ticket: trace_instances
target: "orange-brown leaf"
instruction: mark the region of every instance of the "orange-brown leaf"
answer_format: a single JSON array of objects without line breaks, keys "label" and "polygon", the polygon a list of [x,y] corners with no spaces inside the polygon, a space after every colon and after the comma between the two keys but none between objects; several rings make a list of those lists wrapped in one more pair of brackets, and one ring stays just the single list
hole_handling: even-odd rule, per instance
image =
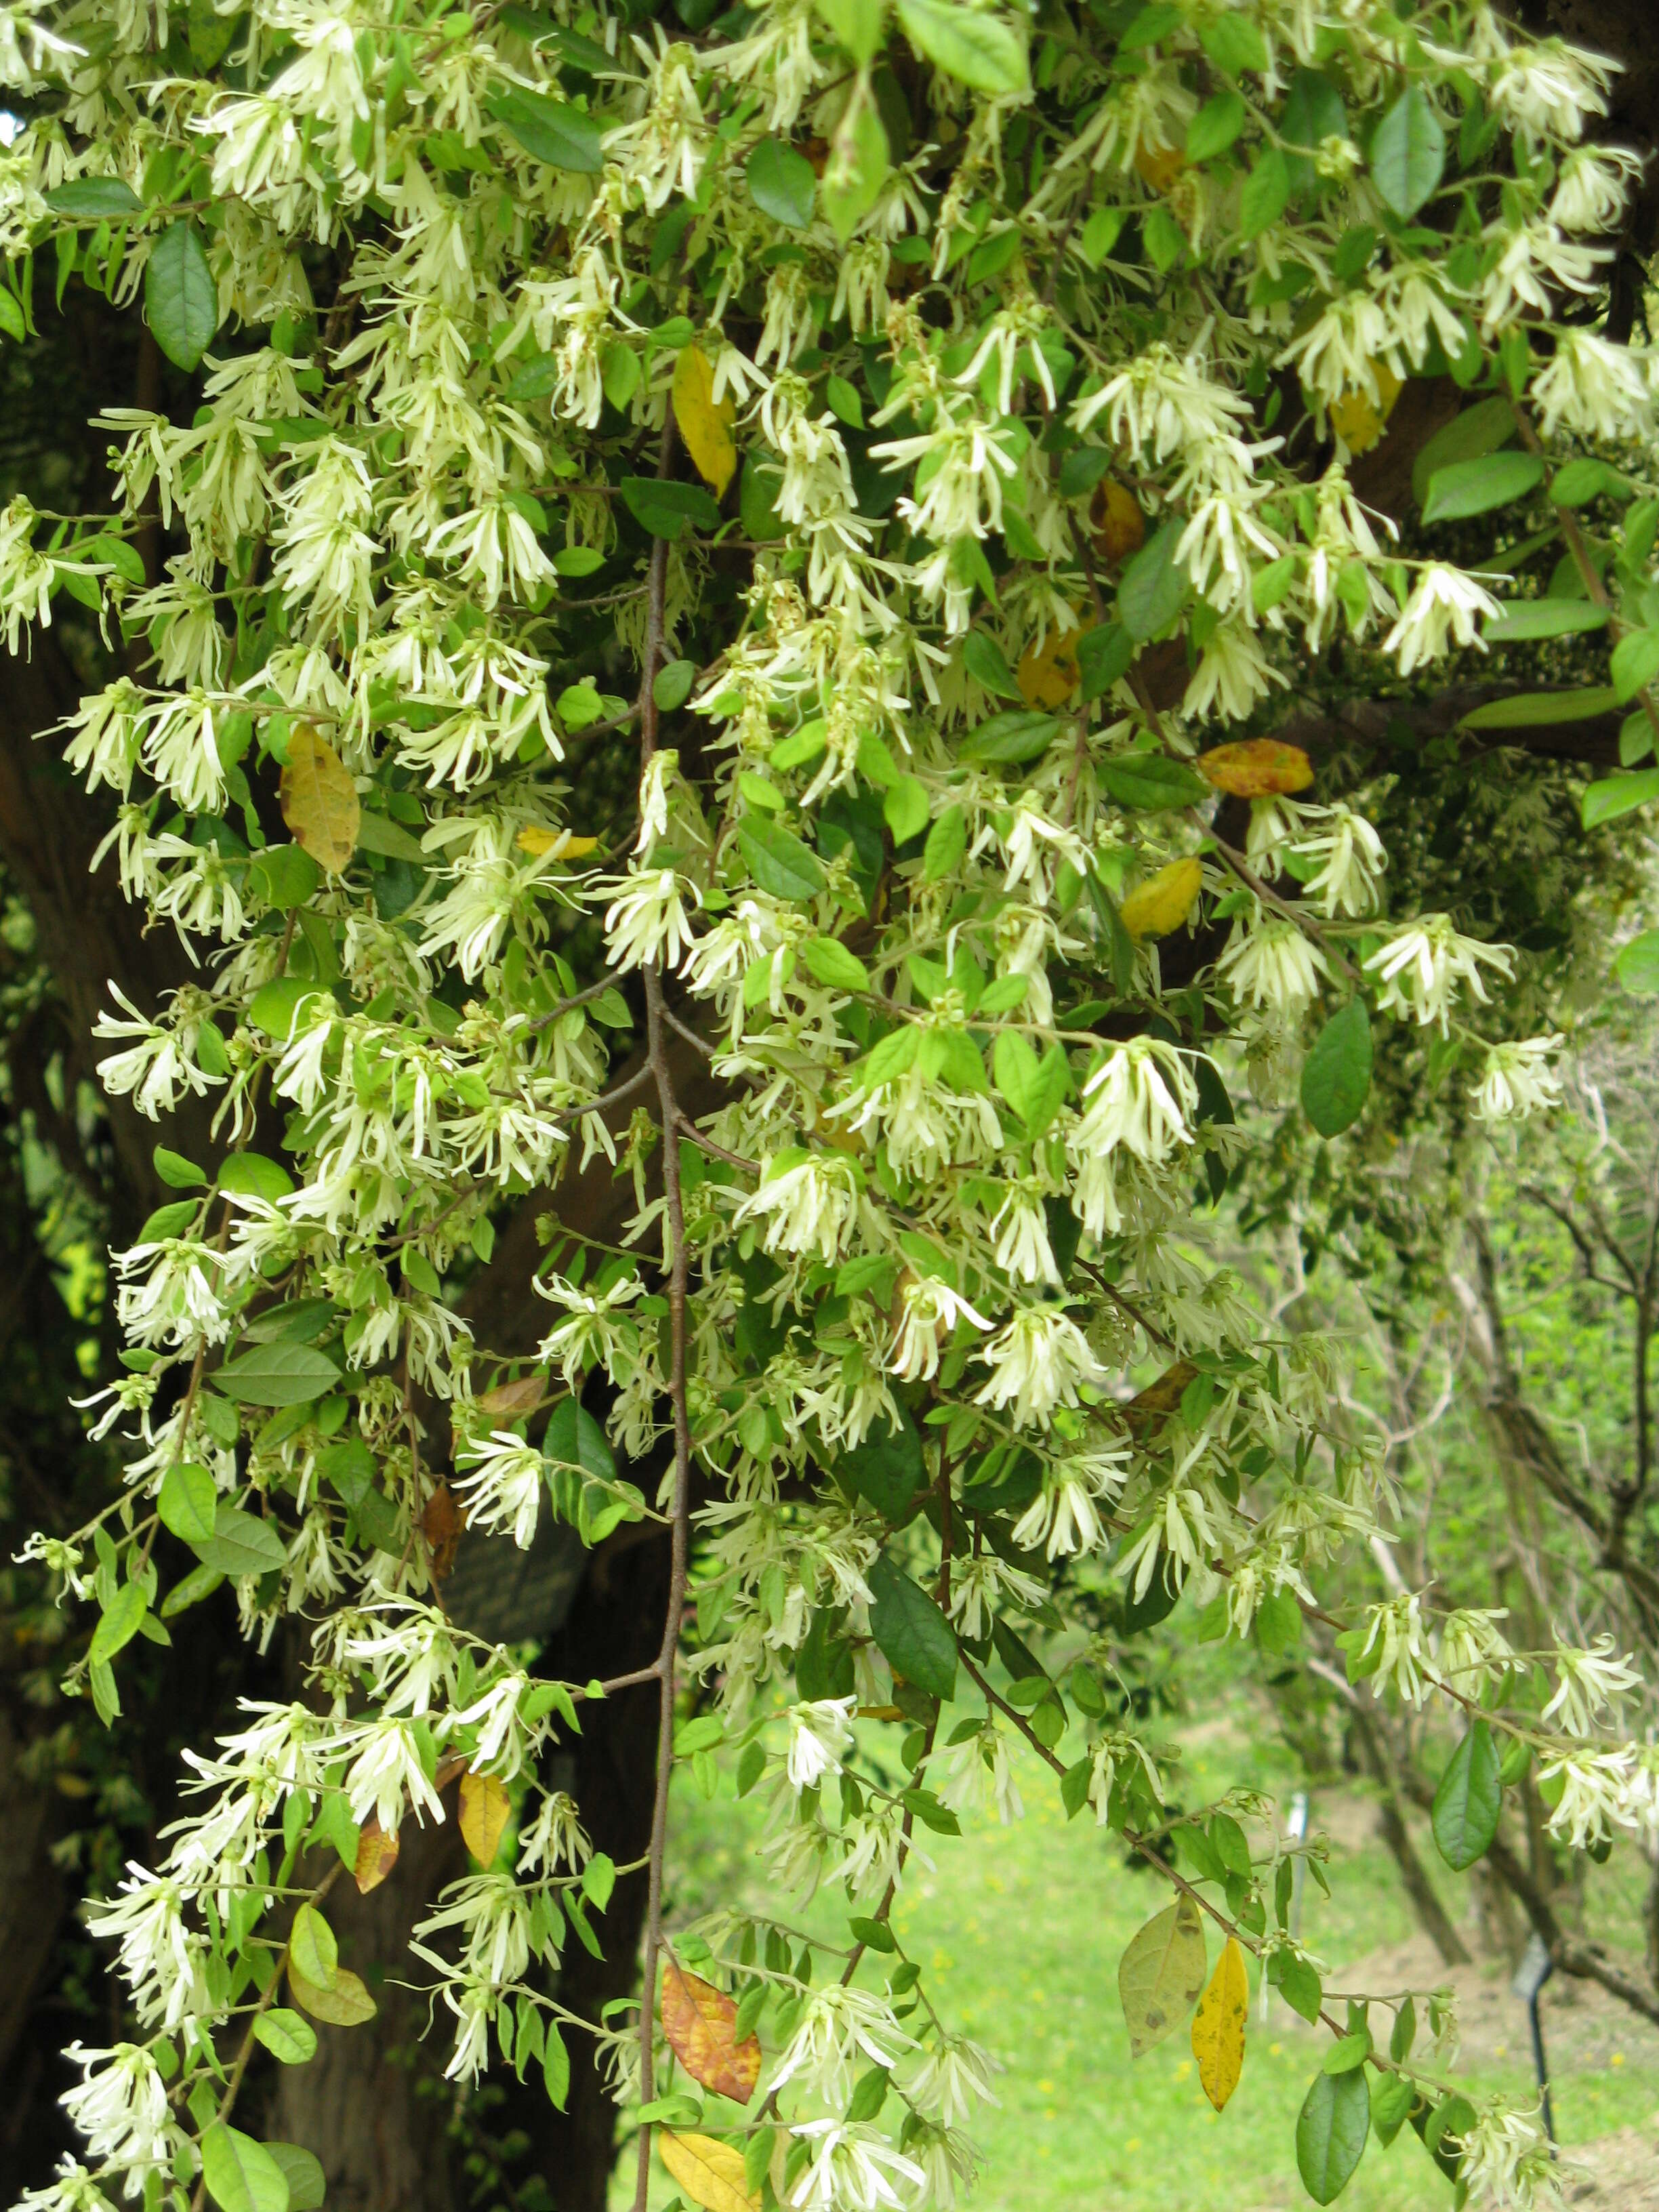
[{"label": "orange-brown leaf", "polygon": [[459,1822],[462,1836],[472,1857],[486,1869],[494,1864],[512,1808],[507,1790],[496,1778],[468,1771],[462,1777],[459,1795]]},{"label": "orange-brown leaf", "polygon": [[1298,792],[1312,783],[1314,772],[1308,754],[1295,745],[1265,738],[1221,745],[1201,755],[1196,763],[1200,771],[1213,787],[1232,796],[1251,799]]},{"label": "orange-brown leaf", "polygon": [[702,2085],[740,2104],[747,2102],[757,2082],[762,2055],[758,2039],[751,2034],[738,2043],[734,2036],[736,2007],[732,1998],[700,1978],[683,1972],[671,1955],[665,1954],[659,2010],[665,2037],[688,2074]]},{"label": "orange-brown leaf", "polygon": [[1124,485],[1109,478],[1097,485],[1091,504],[1090,520],[1096,550],[1109,566],[1115,566],[1140,548],[1145,538],[1145,516],[1133,495]]},{"label": "orange-brown leaf", "polygon": [[1185,1360],[1178,1360],[1159,1377],[1121,1407],[1121,1412],[1135,1432],[1158,1424],[1176,1409],[1188,1384],[1194,1378],[1197,1370]]},{"label": "orange-brown leaf", "polygon": [[361,1893],[367,1893],[380,1885],[392,1872],[398,1859],[399,1838],[396,1832],[389,1834],[381,1829],[376,1819],[372,1816],[361,1830],[354,1871],[355,1880]]},{"label": "orange-brown leaf", "polygon": [[465,1524],[459,1505],[447,1482],[439,1486],[427,1503],[422,1514],[422,1531],[429,1555],[431,1572],[435,1579],[442,1581],[452,1571],[456,1551]]}]

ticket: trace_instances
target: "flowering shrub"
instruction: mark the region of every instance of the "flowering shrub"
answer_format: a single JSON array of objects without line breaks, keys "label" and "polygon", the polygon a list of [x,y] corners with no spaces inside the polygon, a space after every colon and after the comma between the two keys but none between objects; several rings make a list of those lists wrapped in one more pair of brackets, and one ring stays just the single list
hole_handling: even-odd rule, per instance
[{"label": "flowering shrub", "polygon": [[[683,2192],[711,2209],[953,2205],[992,2064],[940,2018],[889,1920],[916,1829],[1022,1810],[1010,1750],[1023,1737],[1061,1794],[1157,1865],[1176,1894],[1125,1958],[1121,1990],[1137,2051],[1186,2020],[1217,2105],[1240,2080],[1246,1954],[1334,2043],[1297,2131],[1303,2179],[1321,2203],[1407,2120],[1481,2202],[1530,2203],[1554,2189],[1537,2118],[1460,2097],[1398,1996],[1334,2015],[1286,1913],[1295,1853],[1243,1796],[1169,1815],[1173,1752],[1147,1741],[1074,1596],[1091,1574],[1131,1635],[1188,1593],[1199,1634],[1293,1648],[1306,1613],[1334,1620],[1352,1679],[1457,1723],[1435,1832],[1452,1864],[1473,1863],[1532,1759],[1576,1849],[1659,1818],[1659,1769],[1621,1720],[1639,1679],[1612,1650],[1515,1651],[1495,1617],[1437,1619],[1426,1593],[1331,1617],[1323,1585],[1343,1547],[1387,1531],[1376,1458],[1342,1416],[1331,1346],[1275,1338],[1206,1242],[1206,1211],[1243,1144],[1229,1090],[1305,1052],[1302,1099],[1326,1138],[1363,1110],[1375,1016],[1457,1045],[1474,1111],[1498,1121],[1553,1102],[1555,1036],[1506,1040],[1481,1012],[1514,957],[1435,915],[1386,914],[1387,853],[1356,805],[1319,802],[1306,754],[1261,732],[1316,656],[1372,690],[1486,645],[1603,630],[1639,761],[1659,672],[1651,361],[1589,321],[1634,164],[1589,141],[1608,68],[1462,0],[975,9],[941,0],[792,0],[673,23],[629,9],[259,0],[249,9],[18,3],[0,52],[27,122],[0,161],[1,326],[20,337],[46,308],[42,268],[142,305],[155,343],[200,386],[194,418],[110,411],[115,511],[69,526],[14,501],[0,529],[0,608],[14,648],[70,594],[131,652],[64,732],[70,769],[117,804],[110,843],[127,894],[187,946],[199,980],[160,1007],[112,1004],[104,1081],[149,1117],[207,1095],[229,1149],[217,1168],[158,1153],[177,1197],[117,1261],[125,1354],[97,1418],[129,1441],[126,1494],[78,1540],[34,1547],[98,1620],[72,1679],[114,1723],[125,1647],[226,1582],[256,1644],[295,1616],[307,1641],[305,1695],[245,1710],[191,1764],[191,1809],[92,1917],[118,1951],[138,2041],[77,2053],[86,2159],[33,2201],[71,2212],[131,2199],[277,2212],[316,2201],[307,2156],[233,2124],[254,2047],[293,2063],[374,2007],[321,1910],[341,1872],[383,1878],[402,1822],[459,1815],[480,1869],[440,1899],[412,1948],[455,2026],[450,2075],[535,2060],[561,2100],[574,2038],[595,2038],[637,2130],[640,2209],[654,2142]],[[616,1684],[554,1680],[452,1620],[443,1605],[444,1425],[473,1543],[655,1518],[672,1540],[641,2003],[623,2028],[560,2002],[561,1948],[602,1935],[616,1875],[546,1760]],[[848,1946],[793,1948],[780,1921],[723,1912],[664,1951],[669,1777],[678,1757],[714,1786],[717,1747],[771,1806],[765,1850],[779,1890],[842,1893]],[[472,1338],[457,1300],[509,1206],[605,1152],[637,1194],[622,1244],[562,1233],[532,1282],[549,1309],[536,1385]],[[1413,378],[1466,395],[1423,454],[1422,529],[1410,541],[1349,480]],[[575,762],[627,752],[632,817],[602,848],[568,803]],[[1543,523],[1500,572],[1449,558],[1442,525]],[[1593,787],[1595,819],[1647,796],[1642,776]],[[1566,563],[1541,597],[1513,580],[1546,544]],[[1559,1686],[1535,1713],[1510,1692],[1537,1662]],[[605,973],[574,969],[582,922],[605,932]],[[173,551],[149,574],[133,547],[158,522]]]}]

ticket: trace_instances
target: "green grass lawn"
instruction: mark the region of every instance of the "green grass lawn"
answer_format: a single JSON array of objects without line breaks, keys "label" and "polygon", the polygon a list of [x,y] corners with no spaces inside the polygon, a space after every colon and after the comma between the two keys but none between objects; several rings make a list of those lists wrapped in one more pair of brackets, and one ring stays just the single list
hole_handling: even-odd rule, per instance
[{"label": "green grass lawn", "polygon": [[[1308,2203],[1294,2169],[1294,2120],[1326,2041],[1275,2001],[1263,2026],[1254,1992],[1243,2082],[1224,2113],[1214,2114],[1200,2088],[1184,2027],[1132,2067],[1115,1978],[1124,1944],[1169,1895],[1153,1875],[1128,1868],[1121,1841],[1083,1818],[1066,1822],[1050,1777],[1030,1759],[1019,1774],[1027,1816],[1012,1827],[977,1826],[960,1839],[924,1837],[932,1869],[914,1861],[894,1917],[906,1950],[925,1965],[931,1996],[948,2022],[975,2036],[1003,2061],[999,2106],[975,2131],[984,2156],[976,2203],[987,2212],[1250,2212]],[[1554,1985],[1546,1995],[1558,2124],[1569,2146],[1650,2118],[1659,2106],[1659,2033],[1607,2004],[1561,2008]],[[1330,1903],[1308,1883],[1303,1933],[1343,1988],[1345,1966],[1412,1938],[1415,1925],[1393,1865],[1351,1798],[1313,1807],[1352,1841],[1332,1845]],[[712,1804],[686,1788],[674,1805],[682,1870],[671,1911],[679,1925],[717,1902],[781,1911],[752,1852],[757,1812],[732,1797],[727,1779]],[[1450,2204],[1451,2192],[1407,2130],[1386,2153],[1373,2141],[1342,2203],[1354,2212],[1413,2212]],[[1185,1769],[1189,1801],[1208,1799],[1236,1783],[1284,1793],[1295,1780],[1278,1738],[1265,1726],[1210,1735]],[[1523,2014],[1504,1996],[1459,2074],[1471,2090],[1531,2088]],[[1589,1930],[1622,1948],[1635,1943],[1633,1865],[1627,1882],[1600,1877],[1613,1923]],[[839,1892],[816,1899],[804,1923],[837,1944],[848,1941]],[[1467,1889],[1447,1875],[1444,1893],[1459,1919],[1470,1918]],[[1487,1968],[1502,1990],[1507,1971]]]}]

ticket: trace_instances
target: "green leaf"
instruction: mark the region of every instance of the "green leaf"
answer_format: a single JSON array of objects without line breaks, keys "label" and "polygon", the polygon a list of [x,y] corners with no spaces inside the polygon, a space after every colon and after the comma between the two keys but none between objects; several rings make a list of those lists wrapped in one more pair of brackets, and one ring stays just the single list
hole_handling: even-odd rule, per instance
[{"label": "green leaf", "polygon": [[1061,726],[1059,719],[1052,714],[1028,709],[1016,709],[998,714],[975,726],[957,745],[957,758],[969,762],[1004,765],[1024,764],[1042,757]]},{"label": "green leaf", "polygon": [[193,371],[218,331],[217,289],[202,240],[194,225],[188,222],[173,224],[155,240],[144,270],[145,315],[159,348],[178,368]]},{"label": "green leaf", "polygon": [[404,860],[416,866],[426,866],[431,859],[412,832],[384,813],[364,805],[360,811],[356,841],[357,847],[390,858]]},{"label": "green leaf", "polygon": [[220,1193],[257,1199],[270,1205],[292,1194],[295,1185],[289,1172],[279,1163],[262,1154],[245,1151],[228,1155],[220,1167],[216,1181]]},{"label": "green leaf", "polygon": [[1448,1865],[1459,1873],[1474,1865],[1486,1852],[1496,1833],[1502,1801],[1499,1756],[1488,1723],[1477,1717],[1451,1757],[1437,1787],[1431,1808],[1431,1825],[1437,1848]]},{"label": "green leaf", "polygon": [[665,664],[656,674],[653,685],[653,702],[660,713],[676,712],[684,703],[695,684],[696,669],[690,660],[678,659]]},{"label": "green leaf", "polygon": [[114,177],[85,177],[67,181],[45,194],[46,204],[52,212],[75,219],[95,222],[104,220],[117,221],[144,211],[144,203],[123,180]]},{"label": "green leaf", "polygon": [[1557,691],[1521,694],[1509,699],[1492,702],[1463,717],[1459,727],[1475,729],[1534,726],[1589,719],[1612,711],[1619,702],[1612,688],[1605,685],[1573,691]]},{"label": "green leaf", "polygon": [[904,846],[927,827],[930,817],[930,804],[927,791],[918,777],[908,774],[900,775],[884,794],[883,815],[896,847]]},{"label": "green leaf", "polygon": [[1369,2134],[1370,2116],[1370,2095],[1364,2069],[1333,2075],[1322,2072],[1316,2075],[1297,2118],[1296,2138],[1297,2166],[1304,2185],[1316,2203],[1323,2206],[1334,2202],[1357,2168]]},{"label": "green leaf", "polygon": [[295,1912],[289,1940],[289,1957],[295,1970],[312,1986],[326,1990],[336,1982],[337,1968],[337,1942],[332,1929],[315,1905],[303,1903]]},{"label": "green leaf", "polygon": [[1000,647],[985,630],[975,629],[969,631],[963,645],[963,662],[968,673],[987,690],[998,696],[1011,699],[1020,697],[1018,684]]},{"label": "green leaf", "polygon": [[1513,406],[1508,399],[1500,397],[1486,399],[1465,409],[1426,442],[1413,463],[1413,490],[1419,506],[1425,501],[1432,476],[1451,463],[1470,459],[1499,448],[1516,434],[1516,423]]},{"label": "green leaf", "polygon": [[1439,182],[1445,162],[1445,135],[1434,106],[1419,87],[1413,85],[1399,97],[1380,121],[1371,139],[1370,155],[1371,179],[1382,200],[1403,220],[1409,220],[1424,205]]},{"label": "green leaf", "polygon": [[948,0],[898,0],[897,16],[913,47],[947,73],[971,88],[991,96],[1026,92],[1030,87],[1025,43],[1008,23],[996,16],[948,3]]},{"label": "green leaf", "polygon": [[210,0],[190,0],[185,16],[187,42],[193,59],[204,72],[211,71],[222,60],[237,34],[238,22],[234,18],[221,14]]},{"label": "green leaf", "polygon": [[1622,637],[1612,650],[1610,672],[1617,702],[1622,705],[1648,686],[1659,673],[1659,627],[1632,631]]},{"label": "green leaf", "polygon": [[1251,240],[1265,231],[1283,215],[1290,199],[1291,173],[1285,155],[1275,147],[1261,154],[1244,184],[1240,198],[1240,228],[1243,237]]},{"label": "green leaf", "polygon": [[1081,696],[1085,702],[1105,695],[1128,671],[1135,658],[1136,641],[1122,623],[1110,623],[1093,627],[1080,636],[1074,650],[1081,682]]},{"label": "green leaf", "polygon": [[921,1436],[901,1407],[896,1425],[878,1435],[872,1431],[860,1444],[842,1452],[833,1468],[839,1482],[865,1498],[891,1523],[901,1520],[927,1476]]},{"label": "green leaf", "polygon": [[289,2186],[282,2169],[268,2150],[254,2139],[215,2119],[199,2139],[203,2179],[208,2194],[222,2212],[289,2212]]},{"label": "green leaf", "polygon": [[103,1610],[90,1642],[89,1656],[94,1664],[106,1664],[137,1635],[149,1607],[144,1591],[131,1582],[122,1584]]},{"label": "green leaf", "polygon": [[1192,1898],[1184,1893],[1173,1904],[1155,1915],[1136,1932],[1121,1959],[1117,1978],[1121,2002],[1129,2033],[1132,2058],[1139,2058],[1172,2033],[1188,2015],[1203,1990],[1207,1968],[1206,1944],[1199,1911]]},{"label": "green leaf", "polygon": [[570,2077],[570,2065],[567,2050],[557,2025],[550,2018],[546,2023],[543,2066],[544,2087],[550,2101],[560,2111],[564,2110],[568,2099]]},{"label": "green leaf", "polygon": [[1356,995],[1325,1024],[1304,1065],[1300,1097],[1308,1119],[1321,1136],[1328,1139],[1346,1131],[1357,1120],[1364,1105],[1371,1080],[1372,1044],[1369,1018],[1364,1000]]},{"label": "green leaf", "polygon": [[1549,485],[1550,500],[1558,507],[1574,507],[1588,504],[1597,497],[1607,496],[1623,501],[1632,497],[1632,488],[1616,471],[1600,460],[1581,458],[1568,461],[1557,471]]},{"label": "green leaf", "polygon": [[233,1577],[263,1575],[280,1569],[286,1562],[286,1547],[275,1524],[222,1500],[216,1510],[213,1535],[206,1541],[194,1547],[204,1566],[216,1573]]},{"label": "green leaf", "polygon": [[240,1403],[275,1408],[304,1403],[327,1393],[339,1379],[340,1369],[334,1360],[313,1346],[279,1341],[262,1345],[222,1365],[212,1376],[215,1387],[224,1395]]},{"label": "green leaf", "polygon": [[1186,763],[1157,752],[1121,754],[1104,762],[1101,778],[1107,793],[1118,806],[1142,811],[1164,811],[1192,805],[1212,795],[1210,786]]},{"label": "green leaf", "polygon": [[844,245],[878,198],[890,164],[890,142],[872,97],[855,98],[835,135],[822,182],[823,212],[838,238]]},{"label": "green leaf", "polygon": [[282,2172],[289,2190],[289,2212],[319,2212],[327,2193],[322,2163],[312,2151],[295,2143],[271,2142],[263,2146]]},{"label": "green leaf", "polygon": [[1544,463],[1540,456],[1524,453],[1492,453],[1471,460],[1455,462],[1437,471],[1431,477],[1422,516],[1425,524],[1465,519],[1516,501],[1536,489],[1544,477]]},{"label": "green leaf", "polygon": [[599,1421],[573,1397],[566,1397],[554,1409],[545,1430],[544,1449],[548,1460],[580,1469],[588,1476],[606,1483],[616,1480],[616,1461]]},{"label": "green leaf", "polygon": [[301,2014],[287,2007],[275,2007],[260,2015],[253,2028],[257,2040],[283,2064],[307,2063],[316,2052],[317,2040],[314,2030]]},{"label": "green leaf", "polygon": [[1224,75],[1237,76],[1247,71],[1264,74],[1269,66],[1269,52],[1259,24],[1243,14],[1221,14],[1200,24],[1199,35],[1203,49],[1214,66]]},{"label": "green leaf", "polygon": [[579,173],[598,174],[604,167],[602,144],[605,126],[595,118],[574,106],[517,86],[495,94],[488,104],[488,112],[535,158],[554,167]]},{"label": "green leaf", "polygon": [[158,1145],[153,1151],[153,1163],[159,1178],[167,1187],[177,1189],[190,1189],[204,1184],[207,1179],[204,1170],[181,1155]]},{"label": "green leaf", "polygon": [[817,0],[817,12],[835,36],[860,65],[868,64],[879,48],[886,11],[885,0]]},{"label": "green leaf", "polygon": [[828,988],[848,991],[868,990],[871,980],[869,971],[861,960],[837,940],[820,936],[807,940],[801,949],[801,956],[813,978]]},{"label": "green leaf", "polygon": [[750,196],[762,212],[789,228],[806,228],[811,221],[817,179],[810,161],[798,149],[777,138],[763,138],[750,155],[744,169]]},{"label": "green leaf", "polygon": [[170,1468],[164,1478],[157,1500],[157,1512],[164,1527],[192,1547],[208,1542],[214,1535],[219,1494],[212,1476],[204,1467],[180,1463]]},{"label": "green leaf", "polygon": [[1185,570],[1174,557],[1183,525],[1177,520],[1167,522],[1141,547],[1127,565],[1118,591],[1118,607],[1121,622],[1131,638],[1142,642],[1170,626],[1180,613],[1188,596],[1188,584]]},{"label": "green leaf", "polygon": [[304,905],[323,880],[323,871],[315,860],[297,844],[289,843],[268,847],[254,856],[250,871],[253,890],[274,908],[286,912]]},{"label": "green leaf", "polygon": [[[1587,600],[1547,599],[1514,603],[1487,623],[1483,635],[1487,644],[1499,644],[1597,631],[1606,626],[1608,617],[1607,610]],[[1617,702],[1609,693],[1608,706]]]},{"label": "green leaf", "polygon": [[778,823],[751,814],[739,826],[738,842],[742,856],[757,885],[774,896],[798,902],[810,899],[823,888],[825,877],[818,859],[803,842]]},{"label": "green leaf", "polygon": [[1234,143],[1244,125],[1248,112],[1243,97],[1236,92],[1228,89],[1212,98],[1189,121],[1186,137],[1186,151],[1188,161],[1195,163],[1214,159]]},{"label": "green leaf", "polygon": [[1633,995],[1652,995],[1659,993],[1659,928],[1644,932],[1622,947],[1614,962],[1614,973],[1622,989]]},{"label": "green leaf", "polygon": [[948,809],[935,820],[928,834],[923,850],[922,878],[927,884],[939,881],[954,870],[963,858],[966,846],[966,819],[964,809],[959,804]]},{"label": "green leaf", "polygon": [[866,1573],[872,1597],[869,1616],[871,1634],[897,1676],[943,1702],[948,1702],[954,1693],[957,1653],[956,1634],[933,1600],[884,1553],[878,1554]]},{"label": "green leaf", "polygon": [[720,526],[719,504],[703,486],[655,478],[624,477],[620,486],[626,506],[642,527],[655,537],[676,542],[690,529],[713,531]]},{"label": "green leaf", "polygon": [[1581,797],[1582,827],[1589,830],[1659,799],[1659,767],[1599,781],[1586,787]]},{"label": "green leaf", "polygon": [[223,1583],[224,1576],[221,1571],[205,1565],[198,1565],[181,1579],[167,1595],[158,1609],[162,1620],[172,1619],[212,1594]]}]

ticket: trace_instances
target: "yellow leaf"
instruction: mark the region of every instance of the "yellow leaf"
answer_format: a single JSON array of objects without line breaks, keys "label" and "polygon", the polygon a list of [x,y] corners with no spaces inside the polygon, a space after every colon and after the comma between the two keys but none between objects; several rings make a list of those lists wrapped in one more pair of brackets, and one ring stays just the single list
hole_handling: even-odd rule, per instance
[{"label": "yellow leaf", "polygon": [[461,1778],[459,1795],[459,1826],[469,1851],[479,1864],[488,1869],[495,1861],[511,1810],[510,1798],[504,1786],[495,1778],[468,1771]]},{"label": "yellow leaf", "polygon": [[1315,774],[1309,757],[1301,748],[1271,738],[1259,738],[1217,746],[1200,757],[1195,765],[1212,787],[1234,796],[1252,799],[1300,791],[1311,783]]},{"label": "yellow leaf", "polygon": [[1379,392],[1375,401],[1366,391],[1347,392],[1331,403],[1328,411],[1330,424],[1353,456],[1363,454],[1379,443],[1403,385],[1384,364],[1377,363],[1374,372]]},{"label": "yellow leaf", "polygon": [[360,804],[353,781],[331,744],[309,724],[301,723],[292,732],[279,786],[279,800],[283,818],[299,845],[327,872],[338,873],[345,868],[356,846],[361,817]]},{"label": "yellow leaf", "polygon": [[360,1893],[368,1893],[386,1878],[398,1863],[400,1842],[396,1831],[389,1834],[380,1829],[378,1820],[372,1816],[361,1830],[353,1875]]},{"label": "yellow leaf", "polygon": [[1090,517],[1095,547],[1109,566],[1115,566],[1140,548],[1145,538],[1145,516],[1127,488],[1109,477],[1097,485],[1091,504]]},{"label": "yellow leaf", "polygon": [[1188,857],[1167,865],[1136,887],[1124,897],[1119,912],[1126,930],[1137,939],[1165,936],[1188,920],[1201,888],[1203,872],[1198,859]]},{"label": "yellow leaf", "polygon": [[1195,2012],[1191,2032],[1191,2043],[1202,2087],[1217,2112],[1223,2110],[1238,2084],[1244,2057],[1249,1994],[1246,1965],[1238,1942],[1231,1936],[1225,1942],[1218,1965]]},{"label": "yellow leaf", "polygon": [[1118,1977],[1120,1996],[1129,2031],[1132,2057],[1139,2058],[1170,2034],[1194,2004],[1205,1984],[1207,1964],[1206,1946],[1197,1906],[1191,1897],[1183,1893],[1177,1902],[1152,1917],[1133,1938],[1121,1960]]},{"label": "yellow leaf", "polygon": [[1187,166],[1187,156],[1180,147],[1154,149],[1142,145],[1134,155],[1133,167],[1150,189],[1159,193],[1164,192]]},{"label": "yellow leaf", "polygon": [[760,2194],[748,2191],[744,2157],[732,2147],[702,2134],[677,2135],[659,2130],[657,2145],[665,2166],[688,2197],[706,2212],[759,2212]]},{"label": "yellow leaf", "polygon": [[296,2003],[313,2017],[329,2024],[348,2027],[362,2024],[376,2015],[376,2002],[358,1975],[343,1968],[337,1969],[334,1983],[326,1989],[309,1981],[295,1972],[290,1960],[289,1970],[289,1988]]},{"label": "yellow leaf", "polygon": [[736,466],[737,452],[732,431],[736,412],[729,396],[716,404],[713,398],[713,368],[699,347],[693,343],[680,349],[671,389],[676,421],[694,464],[719,498],[723,496]]},{"label": "yellow leaf", "polygon": [[1027,648],[1014,673],[1018,687],[1029,705],[1056,708],[1065,703],[1080,680],[1074,650],[1080,632],[1074,627],[1063,631],[1056,625],[1038,642]]},{"label": "yellow leaf", "polygon": [[558,859],[572,859],[585,856],[597,848],[598,838],[576,836],[568,830],[555,831],[538,825],[529,825],[517,834],[515,843],[519,849],[533,856],[550,855]]}]

